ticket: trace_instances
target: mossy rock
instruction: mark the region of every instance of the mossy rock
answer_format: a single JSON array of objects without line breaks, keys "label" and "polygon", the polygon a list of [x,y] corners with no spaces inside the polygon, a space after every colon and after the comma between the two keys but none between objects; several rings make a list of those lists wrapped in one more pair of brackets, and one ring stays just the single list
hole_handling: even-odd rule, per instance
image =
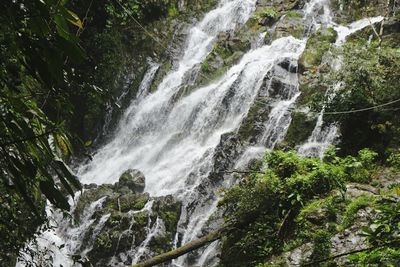
[{"label": "mossy rock", "polygon": [[79,222],[83,214],[85,209],[92,203],[96,201],[105,196],[110,197],[115,194],[112,185],[110,185],[104,184],[106,185],[101,185],[95,188],[87,190],[85,190],[79,198],[75,209],[73,212],[74,217],[77,222]]},{"label": "mossy rock", "polygon": [[153,210],[163,221],[165,225],[166,230],[169,234],[172,239],[175,235],[178,221],[180,217],[182,204],[176,200],[171,196],[164,196],[166,197],[161,197],[156,199],[154,204],[153,205]]},{"label": "mossy rock", "polygon": [[238,133],[240,140],[248,142],[253,143],[257,142],[257,138],[260,134],[264,132],[264,126],[263,122],[267,119],[271,110],[268,100],[259,98],[250,108],[245,119],[243,121],[238,131]]},{"label": "mossy rock", "polygon": [[157,236],[153,237],[149,243],[149,246],[152,251],[157,254],[160,254],[168,251],[172,249],[173,245],[173,243],[169,236],[163,235],[159,235],[161,236]]},{"label": "mossy rock", "polygon": [[314,117],[312,117],[303,112],[292,112],[292,120],[287,132],[284,142],[290,147],[294,148],[297,145],[304,143],[311,134],[315,126],[317,119]]},{"label": "mossy rock", "polygon": [[145,187],[145,177],[141,171],[132,169],[127,169],[120,177],[118,183],[117,182],[115,186],[118,190],[118,188],[126,187],[130,190],[132,191],[142,193]]},{"label": "mossy rock", "polygon": [[133,210],[139,210],[143,209],[146,203],[148,202],[149,198],[149,194],[147,193],[138,194],[134,194],[130,193],[132,194],[122,195],[119,199],[119,200],[121,212],[127,212]]},{"label": "mossy rock", "polygon": [[307,42],[305,50],[301,56],[299,60],[299,69],[301,73],[312,68],[320,65],[322,60],[323,55],[328,51],[332,43],[336,41],[337,36],[337,32],[332,28],[324,28],[316,32],[311,35]]},{"label": "mossy rock", "polygon": [[223,75],[229,67],[236,63],[243,56],[244,52],[250,49],[250,41],[247,36],[243,36],[239,37],[227,32],[223,32],[218,35],[218,39],[210,53],[203,62],[200,67],[200,74],[198,75],[198,79],[196,83],[203,85],[208,83],[213,80]]},{"label": "mossy rock", "polygon": [[301,16],[297,16],[292,15],[288,16],[285,16],[278,22],[276,26],[275,31],[272,37],[272,41],[283,37],[292,36],[296,38],[300,39],[304,36],[305,27],[303,19]]},{"label": "mossy rock", "polygon": [[144,211],[135,214],[134,217],[135,224],[139,227],[143,228],[147,225],[149,220],[149,216],[148,212]]}]

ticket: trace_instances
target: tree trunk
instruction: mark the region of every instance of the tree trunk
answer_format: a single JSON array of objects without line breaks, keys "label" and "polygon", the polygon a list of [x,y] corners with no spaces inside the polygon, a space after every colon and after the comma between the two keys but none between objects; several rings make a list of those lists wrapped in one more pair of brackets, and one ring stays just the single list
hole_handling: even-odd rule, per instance
[{"label": "tree trunk", "polygon": [[159,255],[144,261],[144,262],[132,265],[132,267],[149,267],[166,262],[179,257],[180,256],[202,247],[207,244],[216,240],[220,239],[223,233],[222,229],[211,233],[199,239],[190,242],[176,249]]}]

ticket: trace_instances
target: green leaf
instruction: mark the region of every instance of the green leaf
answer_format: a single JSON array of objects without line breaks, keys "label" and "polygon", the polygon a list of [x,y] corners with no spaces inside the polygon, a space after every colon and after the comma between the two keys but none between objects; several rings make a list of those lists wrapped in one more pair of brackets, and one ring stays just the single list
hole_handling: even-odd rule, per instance
[{"label": "green leaf", "polygon": [[69,15],[67,18],[68,21],[72,24],[76,26],[80,29],[83,29],[83,24],[79,17],[73,12],[69,10],[67,10],[67,14]]},{"label": "green leaf", "polygon": [[56,169],[54,169],[58,176],[62,184],[67,191],[70,195],[72,197],[74,197],[74,192],[72,188],[68,182],[65,178],[64,175],[63,175]]},{"label": "green leaf", "polygon": [[57,31],[60,36],[68,40],[70,40],[70,34],[68,26],[65,19],[63,15],[58,14],[54,16],[54,19],[56,26]]},{"label": "green leaf", "polygon": [[82,186],[78,179],[67,166],[66,166],[64,162],[60,160],[55,160],[55,163],[56,165],[61,171],[65,176],[65,177],[76,189],[81,190],[82,188]]},{"label": "green leaf", "polygon": [[85,142],[84,145],[86,147],[87,147],[91,146],[93,142],[91,141],[93,140],[89,140]]},{"label": "green leaf", "polygon": [[50,180],[43,180],[45,181],[40,181],[39,186],[41,190],[41,191],[46,197],[49,201],[57,207],[64,210],[69,210],[70,206],[67,200],[59,190],[55,188],[54,183],[54,181]]}]

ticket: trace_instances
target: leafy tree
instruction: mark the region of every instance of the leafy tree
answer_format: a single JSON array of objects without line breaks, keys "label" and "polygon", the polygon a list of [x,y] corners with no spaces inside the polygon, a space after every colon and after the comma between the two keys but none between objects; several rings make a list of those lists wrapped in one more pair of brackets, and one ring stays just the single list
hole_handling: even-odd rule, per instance
[{"label": "leafy tree", "polygon": [[77,15],[66,7],[66,1],[50,0],[14,0],[16,1],[1,1],[0,31],[0,190],[2,194],[0,198],[0,233],[2,241],[0,247],[1,258],[6,262],[11,261],[24,241],[33,234],[35,227],[45,219],[43,196],[58,208],[69,211],[69,205],[63,190],[73,196],[75,190],[81,189],[80,183],[63,161],[72,151],[68,136],[64,128],[64,124],[59,114],[70,106],[67,92],[72,89],[69,82],[75,71],[69,67],[69,62],[81,62],[86,57],[78,42],[78,34],[84,27]]}]

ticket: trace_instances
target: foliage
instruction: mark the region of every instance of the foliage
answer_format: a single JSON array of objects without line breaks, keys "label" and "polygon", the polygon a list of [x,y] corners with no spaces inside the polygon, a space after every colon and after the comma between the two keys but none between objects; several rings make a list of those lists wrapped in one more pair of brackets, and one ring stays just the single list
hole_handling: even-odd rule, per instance
[{"label": "foliage", "polygon": [[393,151],[390,155],[387,160],[387,165],[393,169],[395,171],[400,171],[400,149],[396,149],[398,150]]},{"label": "foliage", "polygon": [[[78,42],[78,33],[83,30],[83,23],[76,14],[67,8],[64,1],[21,1],[3,1],[0,5],[3,11],[0,16],[1,23],[0,40],[0,158],[0,191],[2,195],[0,202],[2,219],[0,228],[2,239],[1,258],[12,258],[24,241],[34,233],[36,228],[45,218],[43,212],[44,205],[43,196],[57,207],[66,210],[70,208],[63,190],[72,196],[75,190],[82,189],[79,182],[62,160],[69,156],[72,150],[63,122],[58,115],[60,110],[68,110],[67,91],[72,89],[69,82],[74,72],[66,62],[77,63],[84,61],[85,55]],[[21,222],[23,218],[27,223]]]},{"label": "foliage", "polygon": [[291,10],[292,11],[288,11],[285,15],[287,16],[285,17],[296,18],[302,18],[302,14],[301,14],[298,12]]},{"label": "foliage", "polygon": [[377,153],[372,151],[368,149],[363,149],[358,152],[358,156],[357,158],[349,156],[344,158],[343,162],[345,167],[345,171],[348,176],[350,181],[365,183],[370,182],[375,170],[377,167],[376,163]]},{"label": "foliage", "polygon": [[369,195],[363,195],[351,200],[351,201],[346,207],[346,209],[342,219],[342,223],[341,228],[344,229],[348,228],[354,222],[356,215],[359,210],[369,206],[373,206],[375,199],[373,196]]},{"label": "foliage", "polygon": [[[148,23],[166,15],[173,17],[178,15],[178,11],[174,1],[168,0],[157,0],[147,1],[133,0],[125,1],[113,0],[108,2],[105,7],[108,15],[110,19],[106,21],[108,27],[119,25],[120,26],[125,26],[132,22],[131,17],[133,17],[139,21],[143,22]],[[120,4],[116,3],[116,1],[119,1]]]},{"label": "foliage", "polygon": [[[324,79],[317,84],[317,87],[322,86],[334,88],[340,80],[340,89],[335,94],[331,100],[326,100],[327,103],[326,112],[348,111],[368,108],[383,104],[400,99],[400,92],[397,87],[398,81],[400,78],[400,51],[396,48],[386,47],[388,46],[379,47],[374,43],[368,44],[362,41],[346,43],[339,53],[343,55],[343,62],[339,70],[330,74]],[[380,156],[386,157],[388,148],[397,148],[399,143],[400,123],[400,117],[397,111],[400,107],[400,101],[381,108],[370,109],[360,112],[326,115],[326,122],[339,121],[341,126],[341,132],[342,138],[340,146],[342,154],[354,154],[360,149],[364,147],[369,147],[378,152]]]},{"label": "foliage", "polygon": [[372,249],[367,252],[359,253],[349,256],[350,260],[358,264],[373,266],[395,266],[398,262],[400,255],[400,241],[399,237],[400,225],[400,202],[397,194],[397,197],[390,199],[382,199],[376,207],[377,215],[373,223],[369,226],[363,228],[364,233]]},{"label": "foliage", "polygon": [[[335,153],[335,149],[331,147],[324,161],[311,158],[302,158],[294,152],[274,151],[266,154],[264,158],[264,169],[248,176],[237,186],[227,191],[220,204],[225,210],[226,227],[234,229],[223,242],[222,249],[222,265],[227,266],[238,265],[245,266],[254,265],[282,252],[285,247],[285,241],[296,234],[299,240],[316,243],[311,259],[315,260],[323,258],[329,255],[330,247],[330,237],[336,231],[337,227],[329,224],[337,221],[339,199],[344,199],[336,193],[345,191],[345,182],[359,179],[357,173],[363,173],[369,177],[376,167],[373,160],[377,153],[367,150],[362,150],[357,157],[339,158]],[[346,212],[346,224],[350,223],[356,211],[364,205],[367,200],[362,198],[356,200],[351,204]],[[307,221],[311,221],[323,228],[311,230]],[[328,225],[326,229],[322,227]]]},{"label": "foliage", "polygon": [[278,17],[279,16],[279,12],[273,7],[266,7],[261,10],[257,12],[256,11],[255,18],[258,19],[264,19],[262,18],[274,19]]},{"label": "foliage", "polygon": [[334,164],[321,162],[317,159],[302,158],[293,152],[274,151],[265,155],[265,162],[269,167],[263,170],[264,174],[252,174],[239,185],[229,190],[220,204],[225,208],[227,225],[235,226],[234,235],[230,235],[224,242],[222,262],[229,266],[234,262],[244,264],[249,262],[253,263],[264,259],[282,249],[280,239],[284,237],[293,225],[288,222],[293,220],[300,207],[304,205],[315,196],[325,194],[336,188],[342,188],[345,176],[343,168]]},{"label": "foliage", "polygon": [[[57,102],[51,104],[57,107],[66,104],[62,90],[62,86],[68,86],[68,77],[72,74],[72,70],[64,65],[67,60],[82,61],[84,56],[83,51],[79,48],[75,34],[70,32],[68,24],[82,28],[82,23],[75,14],[56,1],[29,1],[25,3],[9,3],[4,7],[8,16],[11,20],[11,24],[2,24],[1,47],[2,69],[0,80],[1,125],[0,129],[2,182],[16,190],[37,214],[34,202],[27,192],[33,189],[39,189],[52,203],[61,208],[68,209],[69,205],[64,197],[54,184],[53,175],[57,175],[65,189],[72,195],[74,189],[81,189],[78,181],[59,157],[71,153],[71,147],[64,131],[62,122],[50,120],[42,110],[48,99],[49,95],[58,95]],[[47,97],[37,99],[38,94]]]},{"label": "foliage", "polygon": [[330,256],[331,243],[330,238],[331,238],[331,234],[325,230],[318,230],[313,239],[314,248],[310,258],[311,261],[322,259],[326,258]]}]

